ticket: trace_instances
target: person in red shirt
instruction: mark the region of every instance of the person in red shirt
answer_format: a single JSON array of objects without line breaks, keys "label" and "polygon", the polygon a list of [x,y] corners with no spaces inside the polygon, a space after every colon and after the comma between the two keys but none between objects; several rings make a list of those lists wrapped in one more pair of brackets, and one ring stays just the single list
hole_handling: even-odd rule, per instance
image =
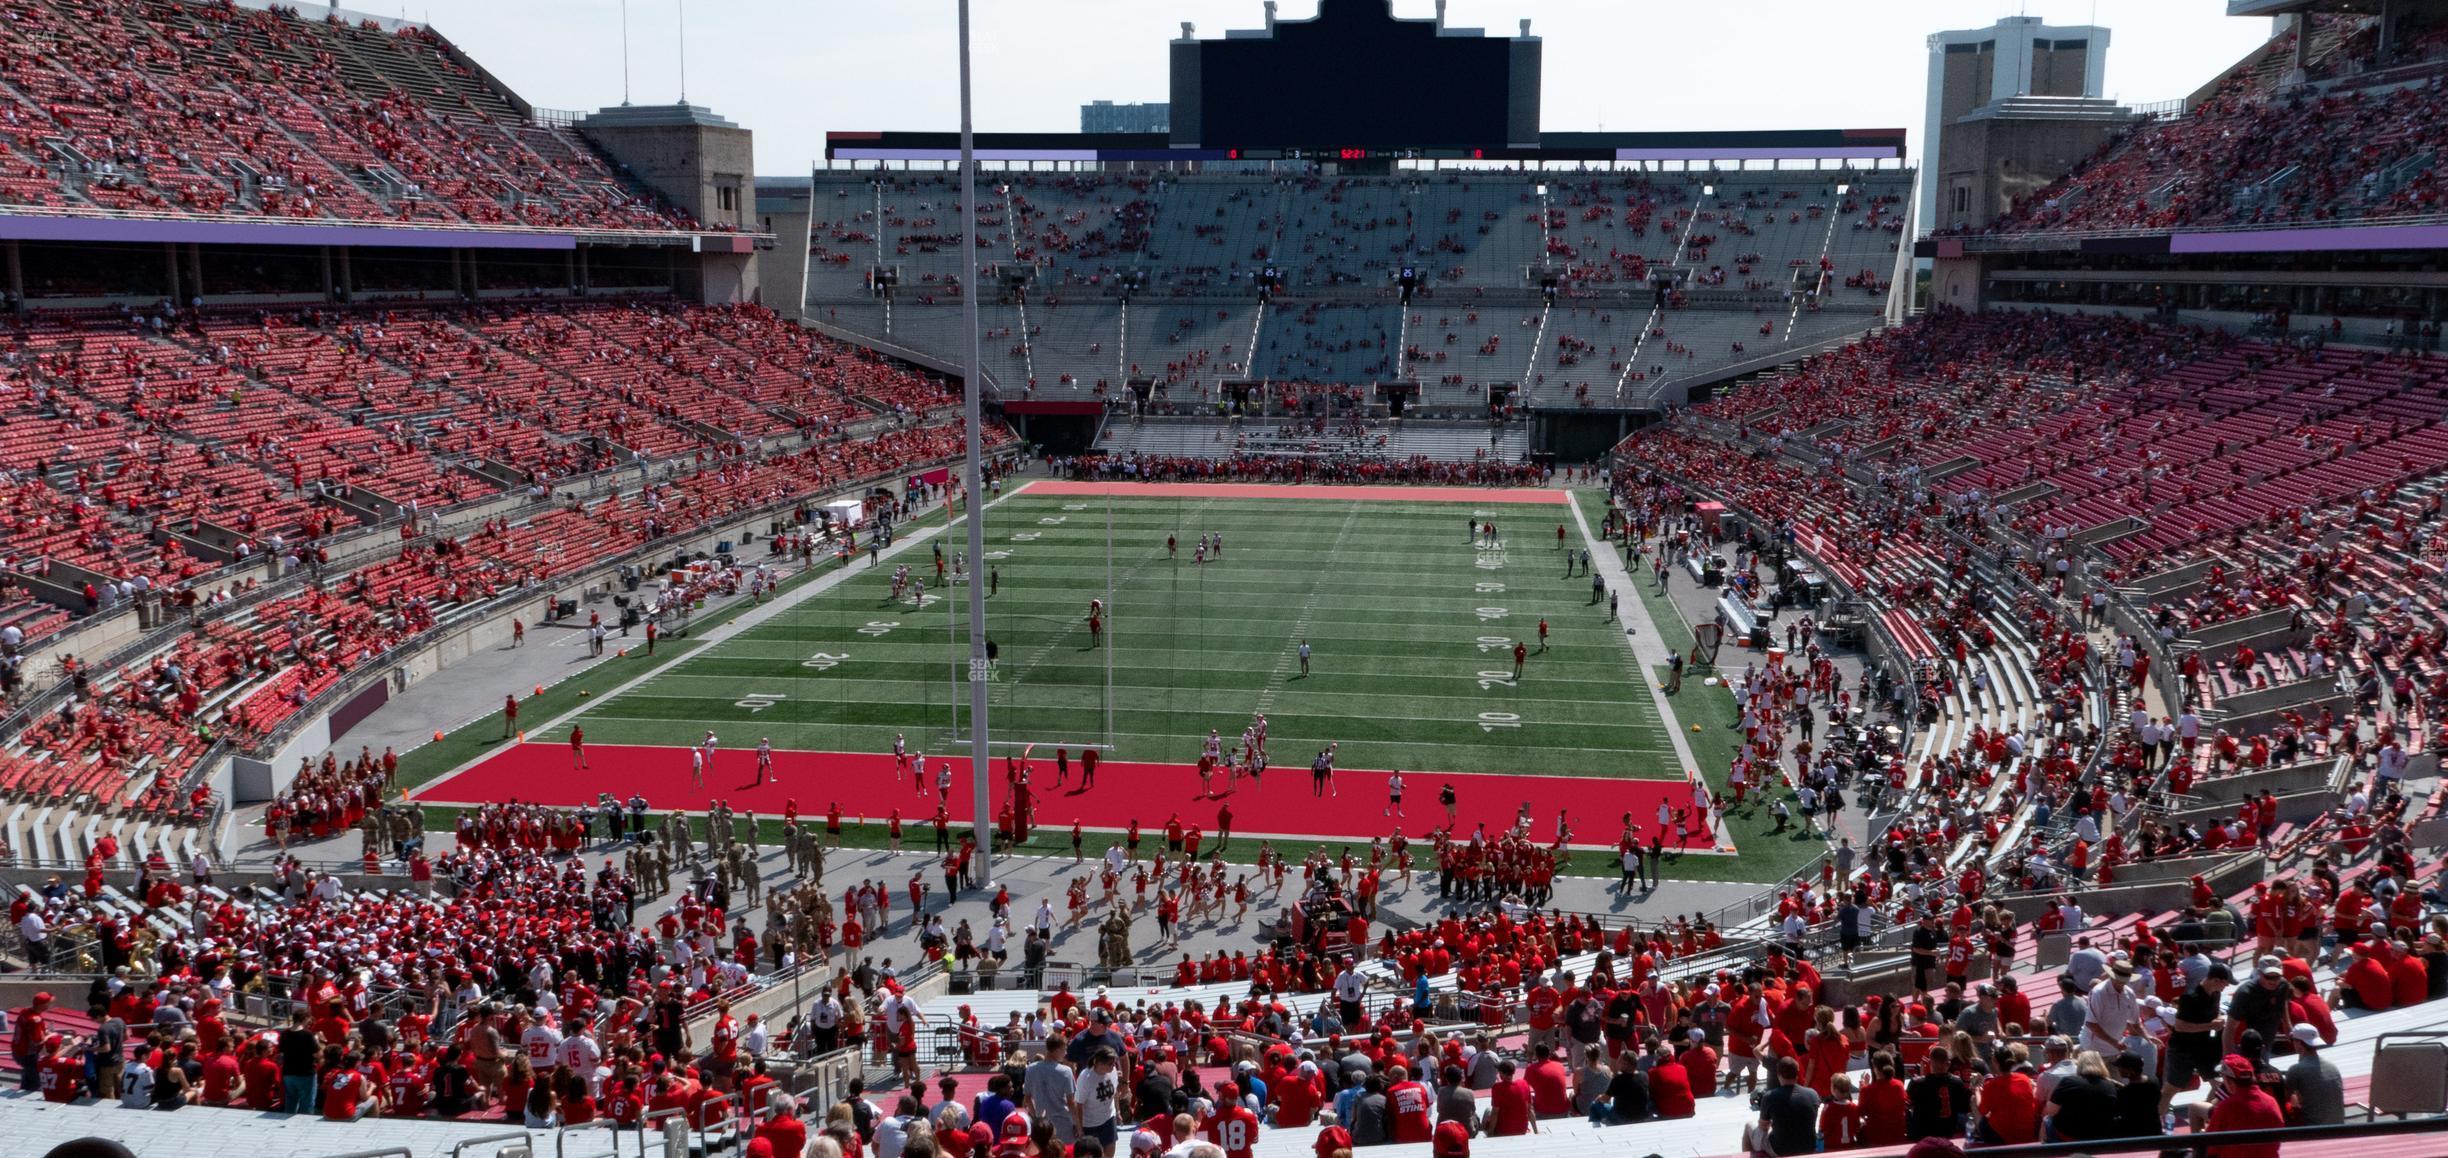
[{"label": "person in red shirt", "polygon": [[1862,1113],[1859,1105],[1854,1101],[1855,1088],[1849,1076],[1837,1075],[1832,1082],[1834,1097],[1822,1104],[1818,1127],[1823,1151],[1835,1151],[1855,1148],[1861,1145]]},{"label": "person in red shirt", "polygon": [[1406,1067],[1397,1064],[1388,1071],[1389,1084],[1385,1092],[1390,1122],[1391,1141],[1398,1144],[1425,1142],[1430,1140],[1433,1131],[1432,1098],[1425,1086],[1411,1077]]},{"label": "person in red shirt", "polygon": [[[1664,1119],[1692,1117],[1696,1112],[1695,1092],[1689,1064],[1668,1059],[1662,1046],[1657,1049],[1648,1077],[1651,1108],[1656,1117]],[[1627,1056],[1624,1062],[1631,1065],[1632,1059]]]},{"label": "person in red shirt", "polygon": [[772,1117],[756,1127],[756,1138],[768,1141],[777,1156],[797,1156],[805,1153],[808,1137],[806,1124],[796,1117],[797,1102],[788,1095],[776,1094],[769,1098],[774,1111]]},{"label": "person in red shirt", "polygon": [[606,1117],[621,1127],[635,1127],[641,1122],[645,1111],[645,1101],[637,1083],[626,1076],[616,1076],[605,1081],[602,1101]]},{"label": "person in red shirt", "polygon": [[257,1038],[250,1042],[241,1061],[243,1080],[243,1098],[247,1109],[268,1113],[279,1108],[283,1100],[283,1084],[280,1064],[270,1041],[264,1038]]},{"label": "person in red shirt", "polygon": [[2002,1073],[1982,1084],[1977,1093],[1977,1103],[1981,1118],[1975,1138],[1984,1145],[2016,1145],[2037,1141],[2039,1112],[2036,1081],[2018,1069],[2028,1057],[2027,1047],[2017,1042],[1999,1046],[1997,1067]]},{"label": "person in red shirt", "polygon": [[1318,1068],[1314,1062],[1303,1062],[1298,1072],[1286,1075],[1278,1081],[1268,1084],[1274,1099],[1275,1121],[1280,1128],[1297,1128],[1309,1125],[1314,1117],[1323,1097]]},{"label": "person in red shirt", "polygon": [[2388,951],[2381,943],[2358,941],[2347,947],[2353,959],[2343,975],[2342,983],[2337,992],[2340,1006],[2383,1011],[2394,1007],[2396,987],[2389,968],[2382,956]]},{"label": "person in red shirt", "polygon": [[2393,999],[2395,1006],[2400,1007],[2422,1003],[2429,995],[2427,964],[2421,955],[2414,951],[2410,943],[2400,943],[2391,947],[2387,968],[2393,985]]},{"label": "person in red shirt", "polygon": [[1552,1045],[1556,1040],[1557,1019],[1556,1015],[1562,1004],[1559,993],[1548,984],[1542,982],[1523,995],[1530,1042],[1533,1046]]},{"label": "person in red shirt", "polygon": [[325,1120],[346,1122],[354,1121],[363,1113],[370,1111],[379,1112],[380,1098],[370,1088],[365,1076],[359,1069],[362,1060],[355,1052],[344,1055],[340,1066],[323,1078],[322,1116]]},{"label": "person in red shirt", "polygon": [[416,1055],[403,1051],[394,1055],[386,1070],[384,1115],[396,1118],[422,1118],[431,1103],[430,1067],[424,1064]]},{"label": "person in red shirt", "polygon": [[1804,1084],[1820,1095],[1823,1101],[1833,1097],[1833,1083],[1837,1076],[1847,1071],[1851,1048],[1847,1039],[1831,1020],[1820,1027],[1805,1032],[1804,1038],[1807,1043],[1798,1059],[1803,1065],[1805,1077]]},{"label": "person in red shirt", "polygon": [[63,1104],[71,1102],[82,1096],[85,1073],[84,1060],[66,1050],[67,1041],[60,1033],[50,1033],[43,1039],[36,1061],[42,1095],[46,1101]]},{"label": "person in red shirt", "polygon": [[241,1064],[237,1056],[225,1049],[215,1048],[206,1054],[201,1087],[201,1103],[207,1106],[228,1107],[243,1077]]},{"label": "person in red shirt", "polygon": [[[2212,1105],[2206,1130],[2212,1133],[2284,1128],[2288,1124],[2278,1103],[2261,1086],[2254,1066],[2246,1057],[2230,1054],[2223,1061],[2220,1069],[2225,1082],[2224,1095]],[[2209,1152],[2217,1158],[2279,1158],[2280,1143],[2215,1146]]]},{"label": "person in red shirt", "polygon": [[1707,1043],[1706,1030],[1695,1028],[1688,1031],[1689,1043],[1676,1058],[1683,1070],[1692,1096],[1696,1098],[1707,1098],[1715,1096],[1717,1085],[1719,1057]]},{"label": "person in red shirt", "polygon": [[[23,1090],[38,1089],[42,1067],[39,1063],[45,1039],[49,1036],[48,1012],[54,999],[50,992],[38,992],[32,997],[29,1006],[15,1011],[11,1053],[21,1069]],[[14,911],[24,906],[22,901],[13,910],[13,918],[22,918],[23,913]]]},{"label": "person in red shirt", "polygon": [[1560,1117],[1572,1114],[1569,1071],[1550,1046],[1540,1045],[1534,1051],[1534,1060],[1523,1075],[1532,1092],[1534,1108],[1539,1117]]},{"label": "person in red shirt", "polygon": [[1489,1134],[1498,1137],[1515,1136],[1537,1132],[1531,1087],[1517,1075],[1512,1059],[1503,1059],[1498,1062],[1498,1080],[1490,1091]]},{"label": "person in red shirt", "polygon": [[1882,1051],[1872,1058],[1872,1079],[1860,1090],[1861,1144],[1868,1147],[1895,1146],[1907,1141],[1907,1121],[1908,1099],[1905,1085],[1896,1075],[1894,1055]]},{"label": "person in red shirt", "polygon": [[1219,1081],[1216,1086],[1216,1111],[1201,1124],[1201,1130],[1209,1141],[1220,1147],[1228,1158],[1250,1158],[1261,1126],[1256,1114],[1238,1102],[1238,1087],[1233,1081]]},{"label": "person in red shirt", "polygon": [[1994,983],[1997,989],[1997,1016],[2000,1027],[2016,1025],[2028,1027],[2032,1025],[2032,1004],[2030,998],[2020,992],[2019,984],[2013,976],[2009,974],[1999,976]]}]

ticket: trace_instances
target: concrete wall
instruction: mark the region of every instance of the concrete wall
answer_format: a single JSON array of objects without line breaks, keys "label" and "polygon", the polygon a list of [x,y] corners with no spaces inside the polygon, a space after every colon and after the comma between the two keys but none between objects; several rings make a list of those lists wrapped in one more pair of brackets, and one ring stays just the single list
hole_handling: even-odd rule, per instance
[{"label": "concrete wall", "polygon": [[709,254],[700,256],[697,263],[697,290],[689,296],[708,305],[724,305],[758,303],[764,299],[760,277],[762,263],[752,254]]},{"label": "concrete wall", "polygon": [[[2010,209],[2015,198],[2036,192],[2070,171],[2124,126],[2122,122],[2094,117],[2057,120],[2023,116],[1983,117],[1944,125],[1939,132],[1936,227],[1979,226]],[[1965,189],[1964,208],[1959,209],[1957,189]]]},{"label": "concrete wall", "polygon": [[[2173,911],[2189,904],[2191,891],[2189,880],[2181,879],[2080,891],[2079,900],[2086,913],[2095,916],[2113,916],[2136,912],[2153,913]],[[2233,857],[2225,866],[2204,876],[2215,892],[2222,897],[2244,890],[2253,882],[2264,879],[2270,862],[2257,855]],[[1995,899],[2019,921],[2033,921],[2054,900],[2052,895],[2032,894]]]},{"label": "concrete wall", "polygon": [[1933,260],[1929,307],[1941,306],[1970,311],[1983,307],[1982,291],[1981,262],[1978,257],[1967,256],[1960,258],[1942,258]]},{"label": "concrete wall", "polygon": [[601,125],[591,118],[579,127],[586,137],[627,168],[631,174],[707,225],[753,229],[753,135],[745,129],[707,124]]},{"label": "concrete wall", "polygon": [[799,201],[794,210],[759,214],[758,225],[761,231],[774,233],[776,240],[773,247],[759,250],[756,256],[756,282],[765,305],[787,318],[800,319],[805,313],[805,286],[810,239],[810,218],[805,201]]}]

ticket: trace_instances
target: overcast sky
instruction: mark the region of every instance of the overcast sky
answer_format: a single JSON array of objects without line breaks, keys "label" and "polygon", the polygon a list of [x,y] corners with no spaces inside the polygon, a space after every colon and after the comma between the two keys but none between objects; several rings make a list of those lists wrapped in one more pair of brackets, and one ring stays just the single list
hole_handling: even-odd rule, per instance
[{"label": "overcast sky", "polygon": [[[2097,22],[2112,30],[2105,95],[2131,103],[2182,97],[2266,38],[2269,20],[2225,17],[2225,0],[2037,0],[1991,3],[1956,0],[1873,0],[1855,5],[1814,0],[1450,0],[1447,23],[1510,36],[1524,17],[1544,41],[1542,120],[1547,131],[1905,127],[1920,151],[1929,31],[1983,26],[2019,11],[2063,26]],[[686,5],[687,97],[755,131],[759,175],[805,174],[829,130],[957,129],[954,0],[627,0],[630,100],[669,104],[681,95],[680,15]],[[1094,100],[1167,100],[1167,42],[1190,20],[1202,38],[1264,25],[1261,0],[973,0],[977,128],[983,131],[1077,131],[1079,105]],[[345,0],[344,7],[428,21],[536,106],[585,110],[622,101],[622,0]],[[1394,0],[1399,16],[1431,16],[1435,0]],[[1281,18],[1312,16],[1318,0],[1281,0]]]}]

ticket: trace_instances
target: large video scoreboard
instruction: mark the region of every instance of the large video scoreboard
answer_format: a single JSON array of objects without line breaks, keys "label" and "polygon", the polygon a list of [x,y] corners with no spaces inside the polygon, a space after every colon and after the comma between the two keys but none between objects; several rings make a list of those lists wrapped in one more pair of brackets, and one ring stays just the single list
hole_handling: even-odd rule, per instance
[{"label": "large video scoreboard", "polygon": [[1182,38],[1171,43],[1172,143],[1177,147],[1225,147],[1251,151],[1287,151],[1344,160],[1372,159],[1395,151],[1485,149],[1538,143],[1541,43],[1533,37],[1499,38],[1444,27],[1441,19],[1397,19],[1388,0],[1322,0],[1316,17],[1304,20],[1275,20],[1261,31],[1229,33],[1221,39]]}]

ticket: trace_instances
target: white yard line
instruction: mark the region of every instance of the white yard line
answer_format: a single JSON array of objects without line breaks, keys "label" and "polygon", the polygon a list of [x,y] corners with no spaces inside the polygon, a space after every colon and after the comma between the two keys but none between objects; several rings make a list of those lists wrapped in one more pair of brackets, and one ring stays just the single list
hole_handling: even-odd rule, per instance
[{"label": "white yard line", "polygon": [[[1666,726],[1668,738],[1684,769],[1703,776],[1699,763],[1686,740],[1682,723],[1673,711],[1653,669],[1668,662],[1671,656],[1636,589],[1631,585],[1635,582],[1610,544],[1596,536],[1576,501],[1566,504],[1601,574],[1613,590],[1627,597],[1632,630],[1626,637],[1628,675],[1648,691]],[[1715,833],[1718,843],[1732,848],[1730,835],[1721,824]]]}]

